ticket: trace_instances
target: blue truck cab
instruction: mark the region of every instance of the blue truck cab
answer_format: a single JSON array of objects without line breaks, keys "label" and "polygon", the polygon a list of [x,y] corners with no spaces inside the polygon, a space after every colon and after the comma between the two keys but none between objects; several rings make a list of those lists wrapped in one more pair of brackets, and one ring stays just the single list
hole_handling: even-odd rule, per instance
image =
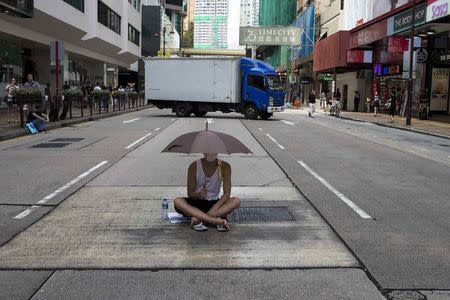
[{"label": "blue truck cab", "polygon": [[269,119],[273,114],[273,112],[280,112],[284,111],[284,106],[285,92],[280,77],[271,65],[259,60],[248,58],[241,58],[240,65],[242,80],[241,89],[242,113],[249,119],[255,119],[259,116],[263,119]]}]

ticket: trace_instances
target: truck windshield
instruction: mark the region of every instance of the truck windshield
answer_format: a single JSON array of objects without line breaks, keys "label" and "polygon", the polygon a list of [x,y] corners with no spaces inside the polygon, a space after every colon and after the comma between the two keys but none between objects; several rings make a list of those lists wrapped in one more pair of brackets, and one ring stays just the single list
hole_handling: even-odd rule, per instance
[{"label": "truck windshield", "polygon": [[283,84],[282,84],[280,76],[274,75],[269,75],[267,76],[268,86],[269,88],[275,90],[283,90],[284,88]]}]

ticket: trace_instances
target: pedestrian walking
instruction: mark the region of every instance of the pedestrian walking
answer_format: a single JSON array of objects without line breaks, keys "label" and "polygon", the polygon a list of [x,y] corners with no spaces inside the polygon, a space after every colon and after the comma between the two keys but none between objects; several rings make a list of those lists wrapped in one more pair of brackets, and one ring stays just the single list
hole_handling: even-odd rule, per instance
[{"label": "pedestrian walking", "polygon": [[360,95],[358,91],[356,90],[355,89],[354,102],[354,112],[357,112],[359,107],[360,99]]},{"label": "pedestrian walking", "polygon": [[388,105],[387,108],[388,108],[391,119],[390,123],[391,122],[392,123],[394,122],[395,112],[396,112],[397,100],[396,89],[394,88],[392,88],[390,98],[387,105]]},{"label": "pedestrian walking", "polygon": [[70,86],[67,81],[65,81],[63,87],[63,91],[66,91],[70,89]]},{"label": "pedestrian walking", "polygon": [[380,106],[380,98],[377,91],[375,91],[374,97],[372,105],[374,109],[374,117],[377,117],[378,109]]},{"label": "pedestrian walking", "polygon": [[314,116],[316,100],[316,97],[315,90],[312,90],[310,95],[308,96],[309,104],[309,113],[308,111],[309,117],[313,118]]},{"label": "pedestrian walking", "polygon": [[14,91],[15,91],[20,88],[19,87],[16,83],[16,79],[14,77],[11,79],[11,83],[9,84],[5,87],[5,91],[7,91],[6,99],[6,103],[8,107],[8,118],[7,122],[10,123],[11,121],[11,114],[13,110],[14,112],[15,118],[17,121],[17,111],[15,108],[13,96]]},{"label": "pedestrian walking", "polygon": [[327,106],[327,97],[325,92],[322,92],[320,98],[320,107],[325,110]]}]

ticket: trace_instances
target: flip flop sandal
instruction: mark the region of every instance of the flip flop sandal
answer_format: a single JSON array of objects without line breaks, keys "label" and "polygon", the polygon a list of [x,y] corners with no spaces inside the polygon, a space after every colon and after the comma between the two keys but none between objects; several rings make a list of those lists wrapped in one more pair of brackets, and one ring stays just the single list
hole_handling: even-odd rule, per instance
[{"label": "flip flop sandal", "polygon": [[200,223],[193,225],[191,225],[192,229],[194,229],[196,231],[207,231],[208,229],[201,221]]},{"label": "flip flop sandal", "polygon": [[220,232],[225,232],[229,231],[229,226],[227,225],[217,225],[217,230]]}]

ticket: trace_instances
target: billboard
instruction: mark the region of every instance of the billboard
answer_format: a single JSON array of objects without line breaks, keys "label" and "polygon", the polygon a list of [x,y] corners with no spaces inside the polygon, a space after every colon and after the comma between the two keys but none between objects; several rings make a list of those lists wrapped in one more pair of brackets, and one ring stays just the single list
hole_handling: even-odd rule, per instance
[{"label": "billboard", "polygon": [[373,2],[373,13],[372,18],[376,18],[392,10],[400,7],[412,1],[410,0],[376,0],[374,1]]},{"label": "billboard", "polygon": [[449,7],[450,5],[450,0],[428,0],[427,4],[427,8],[426,21],[428,22],[444,17],[448,16],[450,13]]},{"label": "billboard", "polygon": [[250,27],[240,27],[239,44],[242,45],[252,45],[256,46],[263,45],[284,45],[291,46],[300,45],[301,29],[296,27],[276,26],[270,26]]}]

